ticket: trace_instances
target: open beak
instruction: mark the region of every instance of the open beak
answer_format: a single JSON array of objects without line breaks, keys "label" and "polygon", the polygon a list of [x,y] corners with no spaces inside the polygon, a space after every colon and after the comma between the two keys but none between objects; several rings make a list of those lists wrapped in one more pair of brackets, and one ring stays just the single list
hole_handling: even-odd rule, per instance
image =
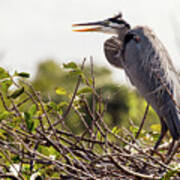
[{"label": "open beak", "polygon": [[[86,27],[86,28],[77,29],[73,29],[72,31],[77,32],[90,32],[94,31],[95,32],[102,31],[102,29],[104,26],[104,22],[103,21],[99,21],[97,22],[84,23],[80,24],[73,24],[72,27]],[[90,27],[89,29],[88,27],[89,25]]]}]

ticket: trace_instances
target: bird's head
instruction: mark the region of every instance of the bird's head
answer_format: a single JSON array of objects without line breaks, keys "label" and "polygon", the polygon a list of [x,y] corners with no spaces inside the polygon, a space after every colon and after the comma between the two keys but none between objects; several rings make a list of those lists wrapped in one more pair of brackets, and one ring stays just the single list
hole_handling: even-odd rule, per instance
[{"label": "bird's head", "polygon": [[73,31],[78,32],[99,32],[111,34],[119,36],[125,32],[130,29],[130,25],[124,20],[122,19],[122,15],[121,13],[113,17],[106,19],[102,21],[92,22],[87,23],[75,24],[71,25],[75,28],[78,27],[87,27],[85,28],[77,29],[73,29]]}]

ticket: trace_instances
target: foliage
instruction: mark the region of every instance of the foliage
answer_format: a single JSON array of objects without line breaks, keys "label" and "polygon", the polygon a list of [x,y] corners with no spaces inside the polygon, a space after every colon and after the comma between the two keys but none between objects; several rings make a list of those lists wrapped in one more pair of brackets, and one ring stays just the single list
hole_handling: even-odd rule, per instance
[{"label": "foliage", "polygon": [[[84,63],[80,66],[72,62],[64,65],[65,70],[59,69],[55,63],[48,62],[48,66],[41,64],[42,68],[32,84],[26,79],[30,76],[24,72],[20,73],[16,72],[12,75],[2,68],[0,68],[1,73],[0,82],[0,103],[1,108],[0,119],[0,177],[14,179],[29,179],[33,177],[51,179],[67,179],[68,177],[74,179],[133,179],[137,178],[146,179],[169,179],[172,177],[178,177],[179,169],[177,166],[179,159],[178,153],[173,161],[174,152],[171,153],[169,157],[165,158],[168,148],[167,143],[165,143],[159,148],[159,152],[154,152],[154,156],[152,156],[152,148],[159,135],[159,126],[155,124],[150,127],[148,131],[142,130],[138,140],[134,138],[138,130],[137,125],[130,119],[139,119],[139,123],[144,115],[144,110],[138,115],[135,108],[131,109],[134,103],[138,106],[137,109],[145,109],[145,102],[135,93],[129,90],[125,87],[118,87],[114,84],[105,83],[102,87],[102,78],[109,76],[109,71],[102,69],[102,76],[98,70],[96,79],[96,71],[91,60],[91,64],[86,68]],[[169,142],[169,135],[163,141]],[[120,127],[123,123],[129,128]],[[50,73],[52,77],[46,75]],[[55,99],[52,98],[59,97]]]},{"label": "foliage", "polygon": [[[105,116],[106,122],[108,122],[109,126],[113,127],[117,125],[123,125],[128,127],[128,119],[132,120],[138,125],[140,121],[145,110],[146,104],[145,100],[141,97],[134,91],[131,90],[124,86],[114,83],[111,77],[111,72],[107,69],[103,67],[93,66],[93,75],[95,78],[96,90],[98,93],[102,92],[102,101],[107,103],[107,110]],[[50,96],[52,101],[58,103],[62,101],[67,101],[76,85],[77,77],[81,72],[77,65],[73,62],[63,64],[64,69],[58,64],[52,60],[48,60],[40,64],[36,75],[32,83],[34,88],[39,91],[40,91],[43,96],[43,100],[47,101]],[[81,83],[80,87],[77,93],[78,95],[82,94],[86,95],[89,104],[92,106],[92,89],[86,84],[92,85],[91,72],[91,65],[84,67],[83,73],[87,80],[83,79],[84,83]],[[68,125],[74,133],[82,132],[84,127],[77,119],[76,115],[72,112],[67,116],[67,121]],[[148,129],[151,124],[158,123],[159,119],[152,109],[150,108],[145,126]],[[89,118],[87,114],[86,120],[89,125]],[[72,124],[76,124],[77,126],[73,128]],[[66,93],[66,96],[63,96],[63,93]],[[83,107],[80,109],[83,111]]]}]

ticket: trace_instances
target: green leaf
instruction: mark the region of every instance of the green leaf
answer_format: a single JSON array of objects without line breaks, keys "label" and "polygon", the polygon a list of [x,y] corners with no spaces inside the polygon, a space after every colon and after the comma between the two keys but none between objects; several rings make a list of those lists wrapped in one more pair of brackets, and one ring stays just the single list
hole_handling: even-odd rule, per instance
[{"label": "green leaf", "polygon": [[65,106],[68,106],[68,103],[65,101],[63,101],[58,104],[58,108],[61,108]]},{"label": "green leaf", "polygon": [[25,72],[20,72],[22,73],[16,73],[17,76],[25,78],[29,78],[30,76],[30,74]]},{"label": "green leaf", "polygon": [[81,75],[83,74],[81,70],[79,69],[75,69],[77,70],[73,70],[69,72],[70,76],[74,76]]},{"label": "green leaf", "polygon": [[31,132],[36,128],[34,127],[38,124],[34,122],[33,116],[36,114],[37,110],[36,106],[34,103],[30,108],[28,112],[24,112],[24,117],[27,127],[27,129]]},{"label": "green leaf", "polygon": [[9,73],[7,71],[6,72],[4,68],[0,67],[0,79],[8,78],[9,77]]},{"label": "green leaf", "polygon": [[35,104],[34,104],[30,107],[29,112],[29,113],[31,116],[35,115],[36,111],[37,113],[37,108]]},{"label": "green leaf", "polygon": [[61,115],[63,115],[63,112],[61,108],[59,111],[60,116]]},{"label": "green leaf", "polygon": [[77,65],[73,62],[72,62],[65,64],[64,62],[63,67],[66,69],[77,69]]},{"label": "green leaf", "polygon": [[7,92],[8,88],[12,85],[12,81],[10,80],[3,80],[5,81],[1,82],[2,91]]},{"label": "green leaf", "polygon": [[135,137],[137,133],[139,129],[139,128],[134,126],[130,126],[130,130],[133,134]]},{"label": "green leaf", "polygon": [[159,133],[161,132],[161,125],[159,124],[153,124],[149,127],[153,130],[152,131]]},{"label": "green leaf", "polygon": [[56,94],[61,95],[66,95],[66,90],[64,88],[60,87],[56,88]]},{"label": "green leaf", "polygon": [[55,151],[54,147],[50,146],[50,147],[41,146],[41,144],[38,148],[38,151],[44,155],[49,156],[50,155],[54,155],[58,154],[56,150]]},{"label": "green leaf", "polygon": [[48,106],[48,111],[53,109],[53,110],[57,111],[58,108],[56,103],[54,102],[50,102],[49,104],[48,102],[47,108]]},{"label": "green leaf", "polygon": [[4,111],[0,113],[0,120],[6,119],[8,116],[9,118],[9,116],[11,113],[7,111]]},{"label": "green leaf", "polygon": [[26,122],[28,123],[29,119],[30,121],[31,116],[28,112],[24,112],[24,117]]},{"label": "green leaf", "polygon": [[15,155],[10,159],[14,162],[12,163],[19,163],[20,162],[20,158],[19,155]]},{"label": "green leaf", "polygon": [[115,133],[118,129],[118,128],[116,125],[112,130],[112,133],[117,134]]},{"label": "green leaf", "polygon": [[77,95],[88,93],[89,93],[93,92],[92,88],[88,87],[85,87],[81,89],[77,92]]},{"label": "green leaf", "polygon": [[11,98],[15,99],[21,95],[24,91],[24,87],[22,87],[18,89],[13,92],[10,96]]},{"label": "green leaf", "polygon": [[27,128],[31,133],[34,127],[34,123],[32,119],[30,114],[28,112],[24,112],[24,117],[27,127]]},{"label": "green leaf", "polygon": [[162,179],[163,180],[169,180],[173,177],[178,173],[179,173],[179,170],[177,169],[173,170],[168,171]]}]

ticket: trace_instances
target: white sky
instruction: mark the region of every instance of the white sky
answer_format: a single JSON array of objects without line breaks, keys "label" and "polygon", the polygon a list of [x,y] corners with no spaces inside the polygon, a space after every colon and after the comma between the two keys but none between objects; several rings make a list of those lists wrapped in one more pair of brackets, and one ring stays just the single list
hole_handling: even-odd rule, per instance
[{"label": "white sky", "polygon": [[54,58],[59,62],[75,61],[80,62],[82,61],[83,57],[88,57],[92,55],[94,57],[94,61],[100,65],[104,65],[112,69],[115,73],[115,78],[121,80],[121,76],[125,76],[118,70],[116,70],[109,65],[104,56],[103,49],[103,42],[110,36],[96,33],[76,33],[72,32],[70,24],[104,19],[120,12],[123,12],[124,17],[132,26],[139,25],[147,25],[152,28],[163,42],[167,48],[171,57],[177,68],[180,68],[180,62],[179,60],[180,52],[176,43],[174,30],[172,26],[172,19],[173,19],[180,24],[180,0],[96,0],[0,0],[0,65],[7,68],[11,71],[13,70],[26,71],[30,72],[34,74],[38,63],[43,60],[49,58]]}]

